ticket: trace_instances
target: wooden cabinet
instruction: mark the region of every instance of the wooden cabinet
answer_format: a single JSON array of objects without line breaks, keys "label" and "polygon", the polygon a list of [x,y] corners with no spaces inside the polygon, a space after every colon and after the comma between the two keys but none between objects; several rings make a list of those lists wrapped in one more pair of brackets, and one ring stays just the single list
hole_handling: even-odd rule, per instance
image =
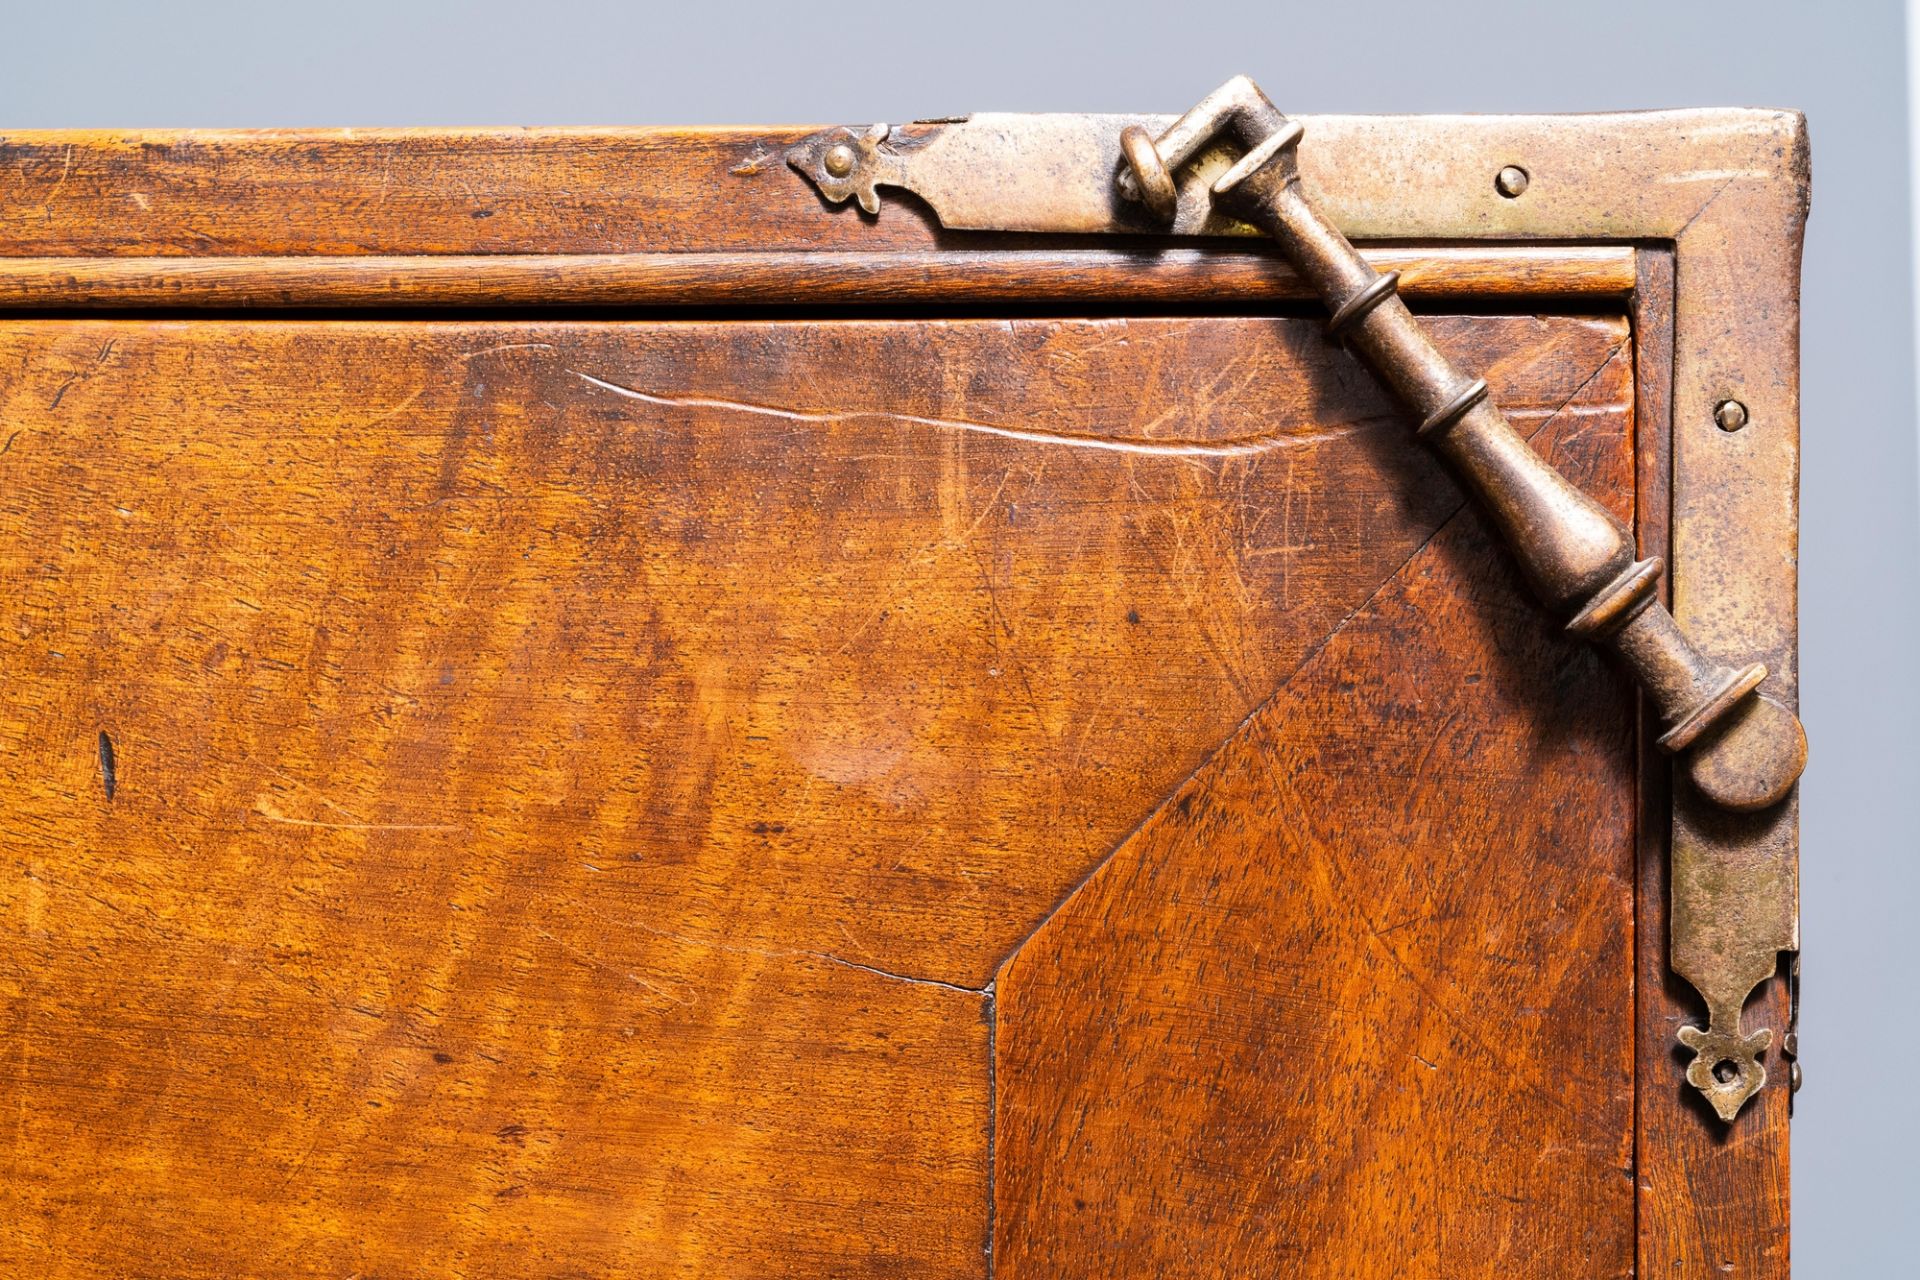
[{"label": "wooden cabinet", "polygon": [[[4,752],[0,1255],[9,1274],[59,1276],[1570,1276],[1787,1274],[1785,1067],[1729,1126],[1688,1088],[1673,1031],[1701,1015],[1667,961],[1667,841],[1677,800],[1631,681],[1536,606],[1501,540],[1276,258],[1251,245],[947,232],[911,201],[870,216],[828,207],[781,159],[804,131],[15,135],[0,197],[0,746]],[[1360,232],[1452,359],[1481,374],[1528,443],[1659,552],[1728,503],[1791,589],[1792,480],[1733,495],[1704,487],[1696,387],[1674,373],[1688,225],[1648,235],[1622,214],[1621,234]],[[1803,202],[1795,119],[1725,116],[1784,155],[1749,167]],[[1792,399],[1727,381],[1754,409],[1746,450],[1793,449]],[[1792,608],[1754,639],[1791,697]],[[1791,292],[1763,322],[1789,355],[1775,386],[1793,387]],[[1703,209],[1749,179],[1676,174]],[[1785,982],[1770,981],[1749,1016],[1784,1027]],[[1791,855],[1791,813],[1767,819],[1768,856]]]}]

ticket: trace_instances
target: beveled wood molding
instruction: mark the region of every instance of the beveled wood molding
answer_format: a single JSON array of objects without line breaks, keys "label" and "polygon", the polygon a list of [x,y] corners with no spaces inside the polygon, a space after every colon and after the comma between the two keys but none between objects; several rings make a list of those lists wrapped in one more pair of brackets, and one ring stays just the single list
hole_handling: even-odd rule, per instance
[{"label": "beveled wood molding", "polygon": [[[668,253],[0,258],[0,310],[80,311],[102,308],[469,308],[585,306],[746,306],[936,304],[1003,302],[1239,304],[1306,301],[1314,296],[1305,281],[1270,252],[1229,249],[961,249],[940,251],[706,252]],[[1433,304],[1498,300],[1516,305],[1565,299],[1620,305],[1635,287],[1634,250],[1625,246],[1502,246],[1370,247],[1365,255],[1379,270],[1399,272],[1405,297]]]}]

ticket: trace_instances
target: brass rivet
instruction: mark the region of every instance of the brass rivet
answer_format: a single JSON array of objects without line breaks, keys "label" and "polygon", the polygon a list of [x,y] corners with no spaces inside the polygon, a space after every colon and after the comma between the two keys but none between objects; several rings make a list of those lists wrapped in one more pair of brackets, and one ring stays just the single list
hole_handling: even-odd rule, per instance
[{"label": "brass rivet", "polygon": [[1526,170],[1518,166],[1508,165],[1501,169],[1496,178],[1496,188],[1503,197],[1510,198],[1517,198],[1527,190],[1531,178]]},{"label": "brass rivet", "polygon": [[836,177],[845,177],[852,171],[855,161],[854,151],[845,144],[838,144],[828,150],[823,160],[824,167],[829,174]]},{"label": "brass rivet", "polygon": [[1747,408],[1739,401],[1730,399],[1721,402],[1714,408],[1714,418],[1720,429],[1729,433],[1739,431],[1748,424],[1749,418]]}]

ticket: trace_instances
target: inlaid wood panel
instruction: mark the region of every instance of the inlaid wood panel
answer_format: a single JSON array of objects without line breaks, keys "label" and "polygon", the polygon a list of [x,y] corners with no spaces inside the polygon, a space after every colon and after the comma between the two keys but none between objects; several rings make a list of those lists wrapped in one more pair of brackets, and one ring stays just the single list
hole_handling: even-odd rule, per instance
[{"label": "inlaid wood panel", "polygon": [[[1633,1271],[1633,701],[1627,684],[1526,605],[1516,572],[1474,513],[1461,513],[1319,649],[1013,958],[998,983],[997,1274],[1010,1280],[1094,1275],[1627,1276]],[[1536,441],[1569,476],[1629,515],[1633,464],[1630,438],[1562,422]]]},{"label": "inlaid wood panel", "polygon": [[[1364,372],[1303,319],[1199,317],[1158,320],[585,323],[20,321],[0,325],[0,711],[5,1033],[0,1255],[13,1270],[52,1275],[352,1274],[982,1275],[989,1257],[992,977],[1003,961],[1219,743],[1415,557],[1461,504]],[[1447,347],[1487,375],[1524,432],[1550,425],[1555,449],[1619,448],[1631,418],[1625,327],[1613,319],[1468,317],[1436,322]],[[1484,592],[1432,617],[1428,645],[1467,651],[1530,607],[1497,572]],[[1592,678],[1556,641],[1539,652],[1565,682]],[[1526,685],[1497,706],[1529,733]]]}]

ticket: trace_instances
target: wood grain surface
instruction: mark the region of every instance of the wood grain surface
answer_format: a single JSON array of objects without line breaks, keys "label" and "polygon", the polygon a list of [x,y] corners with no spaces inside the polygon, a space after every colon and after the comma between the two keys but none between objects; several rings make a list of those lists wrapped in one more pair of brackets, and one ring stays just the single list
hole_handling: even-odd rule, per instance
[{"label": "wood grain surface", "polygon": [[37,131],[0,134],[0,240],[6,256],[200,256],[681,252],[696,250],[808,251],[835,247],[870,250],[932,247],[938,234],[931,221],[907,205],[877,220],[829,217],[816,193],[784,164],[784,149],[815,130],[786,126],[760,129],[575,128]]},{"label": "wood grain surface", "polygon": [[[1363,371],[1305,320],[1198,317],[1101,321],[454,323],[23,320],[0,323],[0,649],[5,951],[0,1258],[13,1273],[58,1276],[305,1274],[983,1275],[989,1260],[990,1164],[1001,1171],[999,1228],[1060,1207],[1009,1179],[1014,1152],[1049,1153],[1044,1127],[1007,1118],[1040,1097],[1020,1073],[1043,966],[1085,962],[1061,940],[1141,847],[1241,861],[1267,902],[1177,960],[1272,930],[1271,956],[1312,917],[1329,926],[1312,958],[1378,994],[1321,1060],[1337,1064],[1398,1008],[1423,1048],[1477,1062],[1433,1010],[1516,985],[1496,961],[1453,953],[1504,920],[1520,967],[1549,923],[1581,942],[1628,938],[1613,876],[1619,688],[1541,627],[1499,558],[1443,526],[1461,504]],[[1370,864],[1330,826],[1295,836],[1398,905],[1426,906],[1412,875],[1463,877],[1436,900],[1468,914],[1376,940],[1286,874],[1256,835],[1194,843],[1134,828],[1216,748],[1283,685],[1257,724],[1280,751],[1358,751],[1337,716],[1284,710],[1349,704],[1394,729],[1379,767],[1429,741],[1459,790],[1413,795],[1411,862]],[[1443,346],[1487,375],[1512,417],[1615,498],[1632,416],[1626,330],[1617,319],[1476,317],[1438,320]],[[1518,1106],[1578,1147],[1492,1188],[1559,1204],[1589,1193],[1596,1249],[1632,1227],[1609,1199],[1631,1120],[1593,1146],[1615,1082],[1612,1041],[1575,1066],[1563,1111],[1495,1074],[1438,1099]],[[1622,1031],[1632,1016],[1603,949],[1583,993],[1516,1012],[1507,1057]],[[1583,758],[1594,774],[1540,821],[1562,847],[1492,837],[1492,814],[1523,815]],[[1259,1008],[1251,993],[1175,1030],[1202,1039]],[[1144,936],[1169,902],[1137,887],[1116,927]],[[1454,699],[1463,718],[1437,740],[1408,689]],[[1376,774],[1332,769],[1307,798],[1326,805]],[[1390,690],[1343,689],[1338,664],[1367,658]],[[1550,896],[1473,905],[1470,878]],[[1240,1075],[1233,1106],[1288,1106]],[[1065,990],[1051,1018],[1111,1018]],[[995,1001],[994,973],[1051,916]],[[991,1132],[996,1003],[1003,1120]],[[1340,656],[1385,626],[1406,645]],[[1417,1001],[1395,955],[1438,992]]]},{"label": "wood grain surface", "polygon": [[[1527,606],[1517,575],[1476,514],[1462,513],[1333,635],[1012,960],[998,983],[996,1273],[1007,1280],[1128,1274],[1180,1277],[1628,1276],[1634,1272],[1633,1021],[1634,750],[1631,688]],[[1628,435],[1577,421],[1552,423],[1535,445],[1625,518],[1632,509],[1632,446]]]}]

